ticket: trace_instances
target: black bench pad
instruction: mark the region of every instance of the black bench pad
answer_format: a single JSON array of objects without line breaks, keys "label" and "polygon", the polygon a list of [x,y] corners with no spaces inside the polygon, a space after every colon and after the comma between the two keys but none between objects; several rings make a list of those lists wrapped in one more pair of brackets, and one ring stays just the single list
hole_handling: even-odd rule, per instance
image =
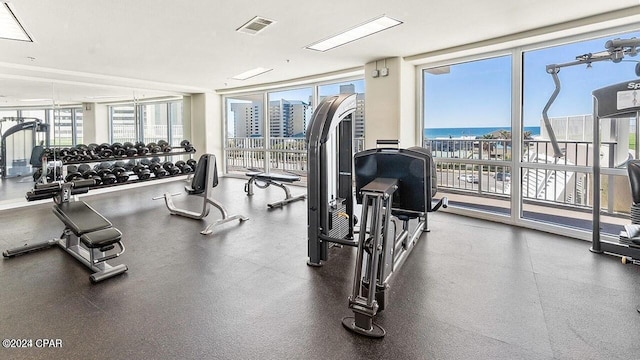
[{"label": "black bench pad", "polygon": [[54,206],[53,211],[56,216],[64,223],[66,227],[73,231],[76,236],[80,236],[83,234],[111,227],[112,225],[109,221],[83,201],[76,201],[74,202],[67,202]]},{"label": "black bench pad", "polygon": [[107,228],[105,229],[99,230],[83,234],[80,238],[81,242],[89,248],[99,248],[110,245],[119,241],[120,241],[122,234],[118,229],[114,228]]},{"label": "black bench pad", "polygon": [[299,181],[300,177],[295,175],[277,174],[268,173],[260,172],[249,172],[245,174],[248,176],[253,177],[259,180],[271,180],[285,182],[292,182]]}]

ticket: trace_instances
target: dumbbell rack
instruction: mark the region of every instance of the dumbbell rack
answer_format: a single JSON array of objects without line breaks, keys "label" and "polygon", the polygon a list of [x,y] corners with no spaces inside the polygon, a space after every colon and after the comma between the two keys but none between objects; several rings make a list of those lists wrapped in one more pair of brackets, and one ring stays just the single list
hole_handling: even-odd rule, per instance
[{"label": "dumbbell rack", "polygon": [[[62,162],[62,173],[63,179],[66,175],[66,166],[73,165],[108,162],[136,160],[157,157],[171,157],[181,155],[189,155],[190,159],[195,152],[179,151],[172,151],[170,152],[148,153],[144,155],[140,155],[128,157],[118,157],[97,159],[68,161],[69,162]],[[112,187],[123,185],[132,184],[182,176],[185,176],[189,174],[179,173],[181,174],[172,175],[168,174],[160,178],[158,178],[153,175],[147,179],[138,179],[136,174],[130,174],[129,180],[122,182],[118,182],[111,184],[103,184],[92,186],[91,189],[96,189]],[[45,164],[49,161],[61,161],[57,159],[51,159],[44,157],[42,162]],[[132,176],[136,179],[131,179]]]}]

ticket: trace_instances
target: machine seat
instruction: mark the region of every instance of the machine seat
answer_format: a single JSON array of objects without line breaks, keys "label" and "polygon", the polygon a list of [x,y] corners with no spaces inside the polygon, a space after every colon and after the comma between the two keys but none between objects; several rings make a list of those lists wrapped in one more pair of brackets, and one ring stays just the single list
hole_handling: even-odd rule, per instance
[{"label": "machine seat", "polygon": [[122,234],[118,229],[114,228],[108,228],[99,230],[83,234],[80,238],[80,240],[83,244],[89,248],[103,248],[110,245],[115,243],[121,240]]},{"label": "machine seat", "polygon": [[295,175],[291,175],[271,173],[257,172],[247,172],[246,175],[247,176],[254,178],[257,180],[266,181],[277,181],[291,183],[300,180],[300,177]]},{"label": "machine seat", "polygon": [[109,228],[113,225],[109,221],[83,201],[78,201],[74,202],[67,202],[54,206],[53,211],[56,216],[65,224],[65,227],[69,229],[77,236],[103,229]]}]

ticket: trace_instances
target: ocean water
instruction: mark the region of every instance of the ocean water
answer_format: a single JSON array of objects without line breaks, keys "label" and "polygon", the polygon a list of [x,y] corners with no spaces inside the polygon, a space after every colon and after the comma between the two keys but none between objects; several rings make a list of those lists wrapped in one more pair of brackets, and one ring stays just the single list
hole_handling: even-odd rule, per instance
[{"label": "ocean water", "polygon": [[[468,128],[428,128],[424,129],[424,135],[425,139],[444,138],[476,137],[481,137],[484,135],[500,130],[510,130],[509,128],[501,127],[470,127]],[[524,127],[524,131],[530,131],[533,136],[539,136],[541,130],[539,126],[531,126],[527,127]]]}]

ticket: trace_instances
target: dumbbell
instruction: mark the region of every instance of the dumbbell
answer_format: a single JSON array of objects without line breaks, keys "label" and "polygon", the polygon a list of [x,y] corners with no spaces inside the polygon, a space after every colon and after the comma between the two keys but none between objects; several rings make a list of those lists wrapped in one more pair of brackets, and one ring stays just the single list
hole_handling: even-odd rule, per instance
[{"label": "dumbbell", "polygon": [[150,149],[145,146],[141,146],[143,147],[138,147],[137,150],[138,155],[142,156],[146,155],[149,151],[149,150]]},{"label": "dumbbell", "polygon": [[69,182],[74,181],[79,179],[83,179],[83,177],[81,173],[76,171],[77,172],[68,173],[66,177],[65,178],[65,182]]},{"label": "dumbbell", "polygon": [[125,163],[123,167],[128,171],[133,171],[133,168],[137,165],[135,160],[133,159],[132,159]]},{"label": "dumbbell", "polygon": [[134,148],[135,147],[130,147],[125,150],[125,153],[126,157],[134,157],[138,155],[138,149]]},{"label": "dumbbell", "polygon": [[184,148],[184,151],[189,152],[195,152],[195,150],[193,146],[191,145],[189,141],[185,139],[181,141],[180,146]]},{"label": "dumbbell", "polygon": [[67,172],[68,174],[76,172],[79,172],[78,167],[74,165],[71,165],[67,166]]},{"label": "dumbbell", "polygon": [[82,177],[85,179],[92,179],[95,181],[95,185],[99,185],[102,184],[102,178],[98,175],[96,171],[92,169],[88,169],[82,173]]},{"label": "dumbbell", "polygon": [[149,168],[150,171],[154,173],[155,177],[160,178],[164,177],[168,175],[168,172],[158,163],[152,163]]},{"label": "dumbbell", "polygon": [[113,153],[114,154],[112,149],[108,147],[102,147],[102,148],[98,153],[99,157],[104,159],[113,157]]},{"label": "dumbbell", "polygon": [[86,171],[91,169],[91,166],[87,164],[80,164],[77,169],[77,171],[82,173],[86,172]]},{"label": "dumbbell", "polygon": [[126,150],[129,149],[133,148],[134,146],[135,145],[131,142],[124,142],[122,145]]},{"label": "dumbbell", "polygon": [[176,175],[180,173],[181,172],[179,168],[174,165],[171,161],[167,161],[163,163],[162,166],[170,175]]},{"label": "dumbbell", "polygon": [[137,164],[139,165],[134,166],[133,171],[137,176],[139,180],[145,180],[150,178],[151,171],[149,170],[148,166],[141,164]]},{"label": "dumbbell", "polygon": [[148,165],[149,170],[154,173],[160,168],[162,168],[162,165],[159,163],[153,162]]},{"label": "dumbbell", "polygon": [[149,152],[154,153],[158,153],[162,151],[161,147],[159,146],[156,143],[152,142],[151,142],[146,145],[146,146],[149,150]]},{"label": "dumbbell", "polygon": [[129,177],[126,170],[123,167],[115,166],[112,171],[112,174],[115,175],[117,183],[122,183],[128,181]]},{"label": "dumbbell", "polygon": [[194,170],[190,167],[192,166],[187,165],[184,161],[180,160],[175,163],[175,166],[179,169],[182,174],[187,174],[192,172]]},{"label": "dumbbell", "polygon": [[194,159],[188,159],[186,162],[187,166],[188,165],[195,171],[197,165],[197,161]]},{"label": "dumbbell", "polygon": [[110,169],[101,169],[97,171],[97,175],[101,177],[102,181],[103,184],[107,185],[114,184],[118,181],[117,180],[116,174],[115,176]]}]

